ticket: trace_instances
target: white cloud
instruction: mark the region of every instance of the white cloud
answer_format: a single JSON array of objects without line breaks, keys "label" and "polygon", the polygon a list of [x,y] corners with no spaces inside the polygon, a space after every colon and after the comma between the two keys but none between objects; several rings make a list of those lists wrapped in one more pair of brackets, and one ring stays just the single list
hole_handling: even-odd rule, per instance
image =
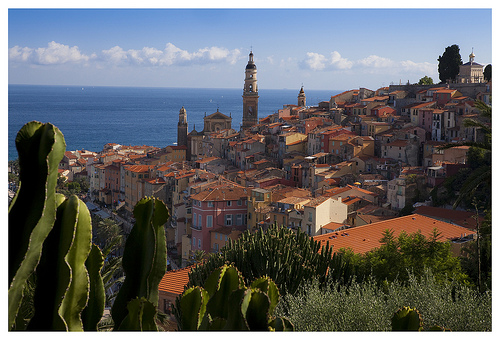
[{"label": "white cloud", "polygon": [[428,62],[418,63],[408,60],[400,62],[400,63],[402,67],[405,71],[412,72],[420,72],[426,74],[432,74],[436,72],[437,72],[437,65]]},{"label": "white cloud", "polygon": [[317,71],[320,71],[325,69],[327,62],[327,58],[323,55],[318,53],[310,52],[306,53],[307,57],[304,61],[303,59],[302,65],[309,69]]},{"label": "white cloud", "polygon": [[335,51],[330,53],[330,59],[321,54],[313,52],[306,53],[306,59],[299,63],[303,68],[312,70],[317,71],[325,70],[346,69],[350,69],[354,63],[345,58],[342,58],[339,52]]},{"label": "white cloud", "polygon": [[376,68],[376,69],[383,68],[389,68],[394,67],[394,63],[392,60],[382,57],[374,55],[371,55],[367,57],[356,62],[359,64],[365,67]]},{"label": "white cloud", "polygon": [[9,49],[9,60],[16,62],[27,62],[35,64],[50,65],[72,63],[80,63],[89,61],[90,57],[84,54],[82,54],[77,46],[72,47],[51,41],[46,48],[42,48],[32,49],[33,48],[15,46]]},{"label": "white cloud", "polygon": [[18,46],[15,46],[9,49],[9,60],[16,62],[27,62],[33,52],[33,49],[26,47],[22,48]]},{"label": "white cloud", "polygon": [[345,58],[342,58],[339,52],[335,51],[331,53],[331,57],[330,62],[335,68],[340,69],[348,69],[352,68],[353,64],[353,62]]},{"label": "white cloud", "polygon": [[28,63],[46,65],[52,65],[70,63],[85,63],[91,60],[99,61],[102,68],[102,63],[122,66],[129,65],[160,66],[225,63],[234,64],[239,60],[241,52],[237,49],[230,50],[225,48],[217,47],[205,47],[193,52],[180,49],[171,43],[167,43],[164,49],[162,50],[151,47],[144,47],[141,49],[133,49],[125,50],[118,45],[106,50],[102,50],[99,54],[93,53],[89,56],[82,53],[76,45],[72,47],[51,41],[46,48],[34,48],[15,46],[9,49],[9,61],[20,63]]},{"label": "white cloud", "polygon": [[222,62],[226,62],[230,64],[235,64],[241,52],[236,49],[231,51],[227,49],[218,47],[209,47],[203,48],[191,53],[181,49],[170,43],[167,43],[165,49],[161,50],[149,47],[145,47],[140,50],[135,50],[131,49],[126,51],[120,47],[116,46],[108,50],[102,50],[104,60],[116,65],[129,64],[152,66],[165,66],[178,65],[201,64],[209,64]]},{"label": "white cloud", "polygon": [[370,55],[361,59],[352,61],[342,57],[338,51],[330,52],[330,57],[326,57],[325,55],[313,52],[306,53],[306,56],[299,64],[303,69],[315,71],[354,70],[361,70],[368,73],[398,74],[402,73],[417,74],[433,74],[436,70],[436,65],[429,62],[419,63],[408,60],[398,62],[387,58],[375,55]]}]

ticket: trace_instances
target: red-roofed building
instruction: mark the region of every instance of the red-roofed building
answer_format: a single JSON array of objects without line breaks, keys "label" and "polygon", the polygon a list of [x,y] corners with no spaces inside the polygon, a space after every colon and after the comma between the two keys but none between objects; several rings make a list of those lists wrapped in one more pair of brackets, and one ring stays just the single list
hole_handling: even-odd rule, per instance
[{"label": "red-roofed building", "polygon": [[435,229],[440,233],[438,240],[444,242],[448,241],[452,242],[452,251],[458,256],[462,244],[472,239],[474,233],[468,229],[452,224],[418,214],[410,215],[374,223],[313,237],[317,241],[321,242],[321,246],[326,246],[333,247],[334,252],[344,249],[350,248],[354,253],[365,253],[373,249],[380,247],[380,241],[385,231],[388,230],[393,232],[394,237],[398,237],[403,231],[409,234],[420,232],[427,237],[431,235]]},{"label": "red-roofed building", "polygon": [[[189,281],[189,274],[193,266],[189,266],[181,269],[175,270],[167,271],[160,282],[158,288],[158,299],[159,297],[158,305],[158,309],[167,315],[171,315],[172,311],[172,307],[175,303],[176,298],[181,294],[182,294],[187,285]],[[173,320],[173,317],[170,318]]]},{"label": "red-roofed building", "polygon": [[213,244],[211,244],[211,230],[220,227],[227,227],[241,231],[247,230],[247,198],[251,193],[244,187],[234,184],[224,183],[226,184],[217,184],[191,196],[192,204],[192,251],[202,250],[208,253],[215,251]]}]

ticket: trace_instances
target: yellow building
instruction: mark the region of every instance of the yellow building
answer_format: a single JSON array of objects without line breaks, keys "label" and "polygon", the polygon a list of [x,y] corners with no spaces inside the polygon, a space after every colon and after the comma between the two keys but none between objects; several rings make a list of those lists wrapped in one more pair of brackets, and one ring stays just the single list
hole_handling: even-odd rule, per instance
[{"label": "yellow building", "polygon": [[125,207],[129,212],[133,212],[133,208],[138,201],[144,197],[144,180],[151,178],[151,173],[154,169],[154,167],[149,165],[124,165],[125,175],[124,179],[125,181]]},{"label": "yellow building", "polygon": [[267,216],[271,209],[269,205],[272,199],[272,191],[260,188],[256,188],[251,191],[251,195],[248,200],[248,205],[247,207],[248,215],[247,225],[248,229],[252,231],[258,229],[258,223],[265,220]]}]

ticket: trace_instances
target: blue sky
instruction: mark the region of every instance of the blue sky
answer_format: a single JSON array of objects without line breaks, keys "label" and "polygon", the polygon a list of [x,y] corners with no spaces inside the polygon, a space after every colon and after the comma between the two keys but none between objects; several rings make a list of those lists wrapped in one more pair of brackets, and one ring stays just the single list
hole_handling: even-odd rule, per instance
[{"label": "blue sky", "polygon": [[336,9],[330,8],[312,9],[94,9],[14,9],[19,4],[13,3],[8,11],[8,84],[182,87],[242,88],[248,54],[252,47],[258,71],[259,89],[299,88],[303,84],[306,89],[342,90],[363,87],[374,89],[394,83],[418,82],[421,77],[428,75],[438,82],[437,59],[452,44],[459,45],[463,62],[467,61],[473,47],[477,63],[485,65],[492,63],[492,10],[484,7],[480,9]]}]

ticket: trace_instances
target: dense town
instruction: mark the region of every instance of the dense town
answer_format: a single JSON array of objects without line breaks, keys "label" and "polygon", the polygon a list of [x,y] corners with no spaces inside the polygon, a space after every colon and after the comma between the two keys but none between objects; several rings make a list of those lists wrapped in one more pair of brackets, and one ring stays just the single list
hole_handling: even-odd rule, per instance
[{"label": "dense town", "polygon": [[160,287],[160,309],[167,313],[187,281],[187,272],[197,257],[220,251],[229,240],[236,240],[246,231],[264,230],[274,224],[301,231],[337,249],[350,248],[355,252],[362,253],[377,247],[384,230],[430,233],[437,227],[445,239],[453,242],[452,250],[458,252],[461,244],[473,240],[477,225],[477,216],[474,212],[452,209],[451,204],[437,205],[430,193],[459,171],[471,165],[467,163],[469,147],[463,145],[465,141],[479,142],[484,139],[481,129],[463,124],[466,119],[481,119],[476,99],[491,105],[491,81],[483,79],[483,66],[476,63],[472,52],[455,80],[442,84],[425,85],[411,84],[392,85],[373,90],[362,88],[349,90],[313,105],[306,105],[307,90],[300,87],[296,103],[284,105],[275,112],[266,116],[258,112],[257,70],[251,51],[245,71],[245,83],[243,91],[243,119],[240,132],[232,128],[232,118],[219,111],[205,116],[202,130],[188,131],[189,107],[179,108],[177,143],[163,148],[107,143],[99,153],[85,150],[66,151],[59,167],[60,176],[68,182],[88,179],[89,189],[85,199],[90,210],[102,219],[111,218],[121,225],[126,234],[134,224],[133,207],[144,196],[158,197],[167,205],[171,215],[166,227],[169,265],[170,269]]}]

